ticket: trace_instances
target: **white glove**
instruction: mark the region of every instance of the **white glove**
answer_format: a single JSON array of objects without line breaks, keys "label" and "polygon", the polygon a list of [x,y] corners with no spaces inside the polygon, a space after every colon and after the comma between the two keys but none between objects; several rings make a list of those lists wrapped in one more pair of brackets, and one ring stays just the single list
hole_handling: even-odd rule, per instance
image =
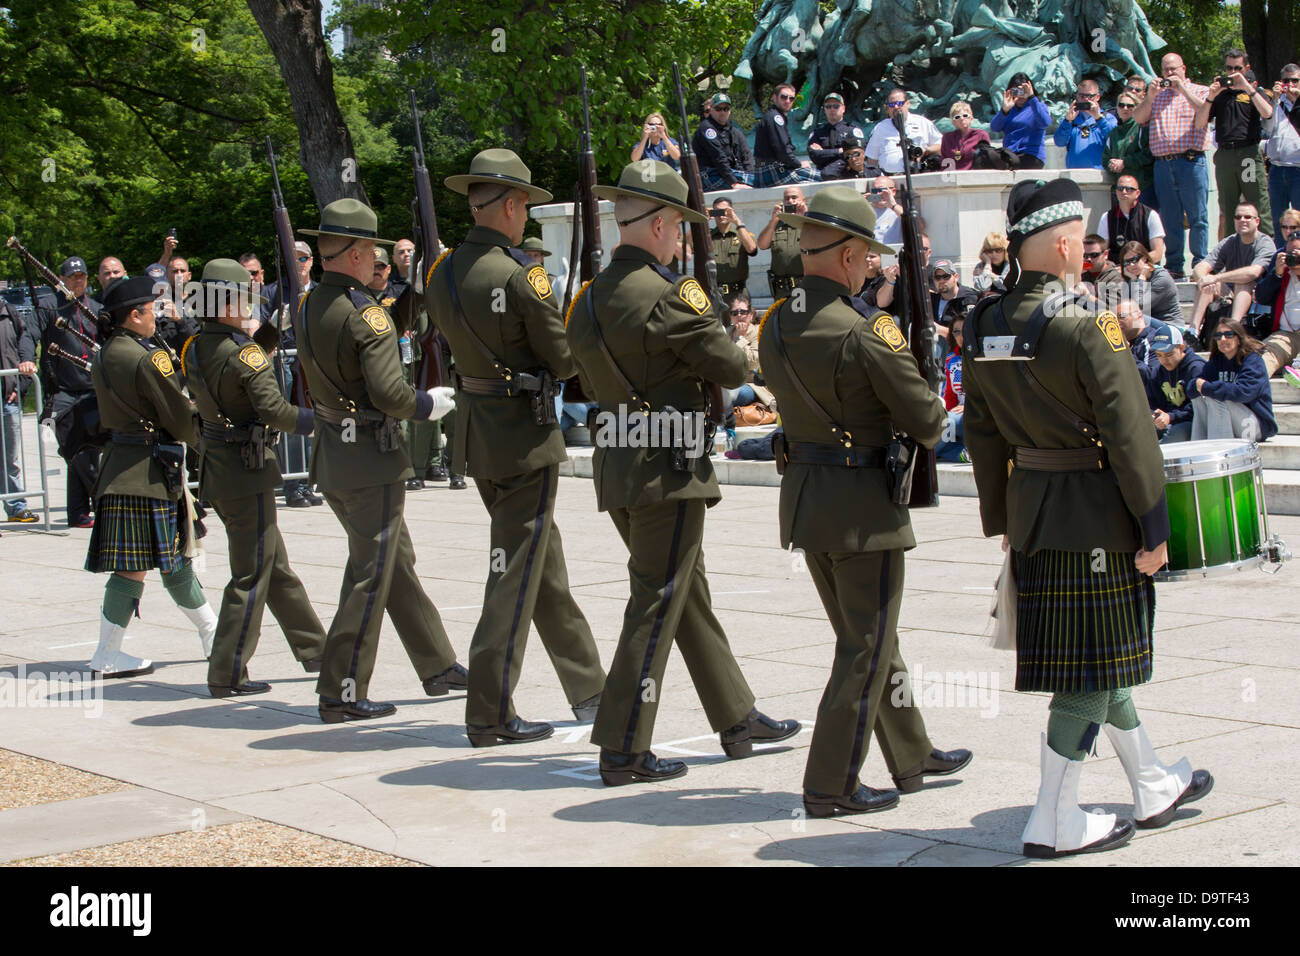
[{"label": "white glove", "polygon": [[433,403],[431,412],[425,420],[430,421],[437,421],[455,409],[454,389],[444,386],[432,388],[427,392]]}]

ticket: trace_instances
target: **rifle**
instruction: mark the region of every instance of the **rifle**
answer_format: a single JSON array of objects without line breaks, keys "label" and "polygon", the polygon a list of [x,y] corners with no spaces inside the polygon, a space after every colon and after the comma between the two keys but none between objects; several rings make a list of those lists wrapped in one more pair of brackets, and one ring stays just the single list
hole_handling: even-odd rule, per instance
[{"label": "rifle", "polygon": [[[10,236],[6,243],[7,247],[17,252],[25,264],[35,268],[38,273],[51,287],[70,301],[74,303],[79,312],[91,323],[92,328],[97,328],[98,319],[80,300],[75,298],[59,276],[58,276],[33,255],[15,236]],[[35,290],[29,279],[29,293],[33,298],[32,305],[34,314],[38,305],[35,296]]]},{"label": "rifle", "polygon": [[[278,175],[278,170],[270,136],[266,137],[266,147],[272,175],[272,207],[277,249],[278,289],[281,308],[287,307],[290,327],[297,332],[299,312],[303,291],[294,254],[295,242]],[[295,357],[291,371],[294,384],[292,399],[295,405],[310,407],[305,377],[299,360]],[[278,346],[282,331],[273,323],[269,322],[263,328],[269,327],[270,331],[262,335],[262,328],[253,337],[265,350],[269,344],[271,349]]]},{"label": "rifle", "polygon": [[[425,269],[431,269],[438,257],[440,244],[435,210],[430,181],[425,161],[419,117],[414,90],[408,90],[414,132],[413,165],[415,196],[412,202],[413,226],[416,247],[408,273],[409,288],[402,298],[412,297],[406,306],[408,331],[414,327],[419,310],[416,288],[416,278],[428,278],[422,275]],[[429,327],[418,342],[423,355],[423,363],[416,385],[421,390],[444,385],[441,350],[437,341],[437,330],[430,318]],[[425,284],[421,281],[419,288],[423,290]]]},{"label": "rifle", "polygon": [[580,68],[581,80],[581,93],[583,108],[583,132],[580,145],[580,166],[579,185],[581,196],[581,211],[583,238],[583,253],[581,265],[581,279],[586,282],[594,278],[601,269],[602,251],[598,207],[592,191],[597,183],[596,168],[591,136],[588,90],[585,66]]},{"label": "rifle", "polygon": [[[933,391],[937,383],[937,368],[933,354],[935,326],[924,270],[919,215],[912,193],[911,164],[908,152],[910,144],[905,129],[904,119],[901,112],[894,116],[893,123],[899,132],[904,159],[905,191],[902,201],[904,215],[902,220],[903,255],[899,265],[909,330],[908,340],[919,370]],[[916,458],[909,508],[934,507],[938,505],[938,486],[936,460],[933,450],[924,448],[918,444],[915,449]]]},{"label": "rifle", "polygon": [[580,184],[575,183],[573,204],[574,208],[570,254],[567,265],[567,278],[562,315],[567,316],[569,312],[569,308],[573,300],[574,286],[578,271],[578,262],[580,255],[581,202],[582,196]]},{"label": "rifle", "polygon": [[[691,138],[679,68],[674,62],[673,73],[676,95],[682,126],[682,133],[680,141],[682,174],[688,187],[687,205],[693,210],[707,216],[704,200],[702,182],[697,159],[691,148]],[[690,227],[694,259],[694,275],[706,294],[721,322],[722,309],[717,290],[716,265],[707,218],[705,222],[692,222]],[[723,426],[726,414],[720,384],[705,382],[709,409],[709,418],[716,428]],[[685,268],[685,248],[681,267]]]}]

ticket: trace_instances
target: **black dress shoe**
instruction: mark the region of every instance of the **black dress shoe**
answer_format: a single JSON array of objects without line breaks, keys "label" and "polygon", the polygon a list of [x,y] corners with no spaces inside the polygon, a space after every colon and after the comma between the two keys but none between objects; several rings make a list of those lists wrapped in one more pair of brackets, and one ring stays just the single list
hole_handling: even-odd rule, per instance
[{"label": "black dress shoe", "polygon": [[141,668],[107,673],[99,671],[92,671],[96,676],[105,680],[143,676],[154,673],[155,667],[153,663],[150,663],[146,666]]},{"label": "black dress shoe", "polygon": [[427,468],[424,477],[426,481],[435,482],[443,482],[448,480],[448,474],[446,469],[441,465],[432,465]]},{"label": "black dress shoe", "polygon": [[924,776],[933,775],[949,775],[957,772],[967,766],[973,760],[971,751],[963,749],[947,752],[935,749],[918,765],[907,773],[892,778],[898,790],[903,793],[915,793],[924,787]]},{"label": "black dress shoe", "polygon": [[323,656],[318,656],[300,662],[303,668],[306,673],[319,673],[323,665]]},{"label": "black dress shoe", "polygon": [[536,741],[550,737],[555,730],[549,723],[524,721],[517,715],[504,725],[484,726],[467,724],[466,729],[471,745],[476,748],[506,744]]},{"label": "black dress shoe", "polygon": [[320,506],[324,504],[324,498],[321,496],[311,491],[310,488],[304,488],[303,496],[310,506]]},{"label": "black dress shoe", "polygon": [[635,783],[667,780],[685,775],[688,766],[681,760],[666,760],[658,758],[650,751],[628,754],[602,749],[599,764],[602,781],[608,786],[617,786]]},{"label": "black dress shoe", "polygon": [[452,475],[450,478],[449,488],[452,490],[464,490],[467,486],[464,476],[460,475]]},{"label": "black dress shoe", "polygon": [[418,478],[412,478],[405,481],[405,488],[410,491],[421,490],[425,487],[423,479]]},{"label": "black dress shoe", "polygon": [[572,706],[575,719],[580,722],[587,722],[594,721],[601,701],[602,693],[597,694]]},{"label": "black dress shoe", "polygon": [[1119,820],[1106,836],[1083,847],[1071,850],[1058,850],[1053,847],[1040,844],[1023,844],[1022,852],[1024,856],[1037,859],[1053,859],[1073,855],[1111,850],[1128,843],[1136,831],[1132,820]]},{"label": "black dress shoe", "polygon": [[802,726],[795,720],[775,721],[755,709],[751,709],[750,713],[743,722],[720,733],[720,739],[724,751],[729,758],[738,759],[751,755],[754,741],[769,742],[784,740],[798,733]]},{"label": "black dress shoe", "polygon": [[243,682],[236,686],[207,685],[212,698],[226,698],[234,696],[243,696],[259,694],[269,692],[272,688],[270,684],[266,682],[249,680]]},{"label": "black dress shoe", "polygon": [[468,685],[468,672],[461,664],[455,663],[450,667],[431,677],[424,679],[422,685],[427,696],[434,697],[444,695],[453,690],[465,690]]},{"label": "black dress shoe", "polygon": [[1209,793],[1213,789],[1214,781],[1212,776],[1207,770],[1196,770],[1188,786],[1174,803],[1161,813],[1135,822],[1138,828],[1149,829],[1161,828],[1172,822],[1178,808],[1187,803],[1195,802]]},{"label": "black dress shoe", "polygon": [[366,699],[353,702],[346,702],[321,695],[318,710],[322,721],[328,724],[339,723],[348,720],[368,719],[387,716],[396,712],[395,704],[383,702],[376,702]]},{"label": "black dress shoe", "polygon": [[837,811],[843,813],[865,813],[881,811],[891,808],[899,803],[899,794],[895,789],[877,790],[861,784],[851,796],[822,794],[812,791],[804,790],[803,803],[807,814],[812,817],[824,818],[833,816]]},{"label": "black dress shoe", "polygon": [[310,503],[308,500],[304,491],[300,490],[292,494],[286,496],[286,503],[288,507],[297,508],[303,508],[310,507]]}]

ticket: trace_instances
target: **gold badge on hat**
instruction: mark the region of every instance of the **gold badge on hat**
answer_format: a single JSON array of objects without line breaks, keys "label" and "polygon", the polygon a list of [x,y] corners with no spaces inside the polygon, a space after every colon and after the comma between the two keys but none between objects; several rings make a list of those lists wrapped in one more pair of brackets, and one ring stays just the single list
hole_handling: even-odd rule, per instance
[{"label": "gold badge on hat", "polygon": [[695,279],[689,278],[682,285],[679,290],[679,297],[689,306],[701,315],[707,314],[709,310],[709,300],[703,289]]},{"label": "gold badge on hat", "polygon": [[267,367],[267,358],[261,348],[255,344],[250,344],[241,349],[239,356],[240,361],[255,371],[259,371]]},{"label": "gold badge on hat", "polygon": [[896,352],[902,349],[906,343],[902,333],[893,319],[887,315],[881,315],[873,325],[873,332],[886,343],[892,351]]},{"label": "gold badge on hat", "polygon": [[156,350],[151,355],[151,362],[163,376],[170,376],[174,374],[174,368],[168,355],[164,350]]},{"label": "gold badge on hat", "polygon": [[546,271],[541,265],[537,265],[528,271],[526,276],[527,280],[540,299],[544,299],[550,296],[552,291]]},{"label": "gold badge on hat", "polygon": [[1118,352],[1124,351],[1127,347],[1123,332],[1116,314],[1110,311],[1106,311],[1099,314],[1096,321],[1098,327],[1104,335],[1112,350]]},{"label": "gold badge on hat", "polygon": [[377,336],[387,333],[391,328],[387,312],[381,307],[376,305],[367,308],[362,311],[361,317],[372,329]]}]

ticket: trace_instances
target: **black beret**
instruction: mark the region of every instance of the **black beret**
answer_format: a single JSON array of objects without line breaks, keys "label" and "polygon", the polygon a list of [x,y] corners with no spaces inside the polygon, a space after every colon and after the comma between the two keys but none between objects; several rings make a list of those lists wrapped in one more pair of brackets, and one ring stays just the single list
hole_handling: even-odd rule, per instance
[{"label": "black beret", "polygon": [[1007,209],[1007,232],[1009,239],[1018,236],[1021,240],[1042,230],[1061,223],[1076,220],[1084,220],[1084,209],[1081,191],[1077,183],[1069,179],[1062,178],[1048,181],[1038,180],[1022,181],[1014,186],[1009,197]]},{"label": "black beret", "polygon": [[134,307],[152,301],[156,298],[155,290],[156,282],[147,276],[121,277],[114,280],[104,289],[102,300],[102,307],[117,317]]}]

